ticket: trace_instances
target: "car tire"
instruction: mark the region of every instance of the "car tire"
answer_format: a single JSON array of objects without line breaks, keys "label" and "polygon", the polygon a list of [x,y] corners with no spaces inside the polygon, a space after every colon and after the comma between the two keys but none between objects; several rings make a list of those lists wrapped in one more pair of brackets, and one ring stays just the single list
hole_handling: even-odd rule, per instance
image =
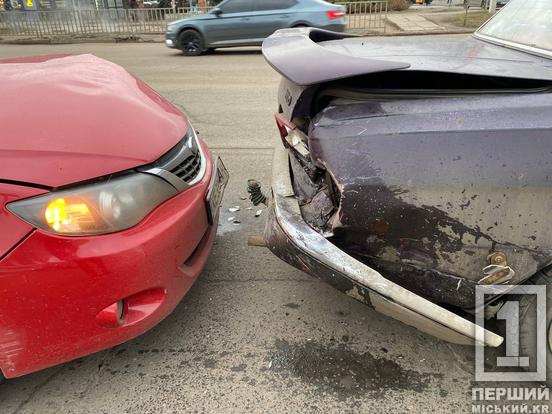
[{"label": "car tire", "polygon": [[[536,311],[537,301],[535,295],[523,295],[519,302],[519,307],[520,323],[519,328],[520,356],[529,356],[530,362],[529,371],[536,371],[536,366],[537,324]],[[547,306],[546,313],[546,331],[547,335],[546,352],[546,366],[547,370],[546,375],[546,382],[548,386],[552,386],[552,323],[552,266],[538,272],[527,284],[544,285],[547,287],[546,294],[546,302]]]},{"label": "car tire", "polygon": [[185,56],[198,56],[202,54],[204,50],[204,43],[203,38],[200,33],[195,30],[188,29],[181,32],[179,36],[179,46]]}]

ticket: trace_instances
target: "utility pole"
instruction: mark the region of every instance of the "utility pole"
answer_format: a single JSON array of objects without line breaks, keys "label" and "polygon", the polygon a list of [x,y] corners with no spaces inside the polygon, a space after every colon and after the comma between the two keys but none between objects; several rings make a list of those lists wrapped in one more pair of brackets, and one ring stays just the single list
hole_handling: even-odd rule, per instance
[{"label": "utility pole", "polygon": [[489,5],[489,13],[494,13],[496,12],[496,8],[497,0],[490,0]]}]

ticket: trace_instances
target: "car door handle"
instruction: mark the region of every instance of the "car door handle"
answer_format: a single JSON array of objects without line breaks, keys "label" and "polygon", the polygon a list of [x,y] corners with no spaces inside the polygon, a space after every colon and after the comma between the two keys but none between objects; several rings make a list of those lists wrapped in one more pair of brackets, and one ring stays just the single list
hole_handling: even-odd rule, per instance
[{"label": "car door handle", "polygon": [[244,17],[240,19],[242,20],[240,21],[248,21],[251,19],[248,17]]}]

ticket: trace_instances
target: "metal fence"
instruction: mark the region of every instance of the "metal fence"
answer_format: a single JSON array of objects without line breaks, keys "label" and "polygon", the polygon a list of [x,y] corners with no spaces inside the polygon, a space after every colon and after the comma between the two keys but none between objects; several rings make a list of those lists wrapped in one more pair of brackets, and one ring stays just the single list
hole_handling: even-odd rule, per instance
[{"label": "metal fence", "polygon": [[129,35],[136,34],[152,34],[165,32],[168,23],[178,19],[207,12],[209,8],[154,8],[150,9],[116,9],[84,10],[34,11],[13,11],[0,13],[0,34],[26,35],[39,37],[61,35],[78,35],[119,34]]},{"label": "metal fence", "polygon": [[370,0],[368,1],[336,2],[346,7],[347,19],[347,26],[349,31],[366,33],[367,32],[385,32],[388,7],[388,0]]},{"label": "metal fence", "polygon": [[[120,34],[126,36],[136,34],[157,34],[165,32],[168,23],[175,20],[190,16],[208,12],[212,7],[199,8],[195,7],[175,8],[125,9],[58,10],[54,11],[20,11],[0,12],[0,36],[3,34],[42,37],[61,35],[76,35]],[[387,11],[387,0],[371,0],[367,1],[343,2],[336,3],[345,6],[347,10],[348,30],[360,32],[384,31]]]}]

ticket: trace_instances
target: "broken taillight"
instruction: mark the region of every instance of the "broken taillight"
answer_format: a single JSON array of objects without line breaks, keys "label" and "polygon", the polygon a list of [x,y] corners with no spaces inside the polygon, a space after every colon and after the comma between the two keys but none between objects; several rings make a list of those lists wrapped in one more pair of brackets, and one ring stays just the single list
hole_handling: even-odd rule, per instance
[{"label": "broken taillight", "polygon": [[281,113],[276,113],[275,116],[276,123],[280,133],[282,140],[284,140],[288,134],[289,131],[294,129],[296,128],[294,124],[286,119]]},{"label": "broken taillight", "polygon": [[341,18],[345,16],[345,11],[341,10],[332,10],[326,12],[327,16],[330,20]]},{"label": "broken taillight", "polygon": [[276,123],[280,133],[282,139],[285,145],[292,148],[304,157],[308,157],[309,153],[307,145],[308,137],[301,131],[296,127],[296,125],[286,119],[281,113],[275,114]]}]

